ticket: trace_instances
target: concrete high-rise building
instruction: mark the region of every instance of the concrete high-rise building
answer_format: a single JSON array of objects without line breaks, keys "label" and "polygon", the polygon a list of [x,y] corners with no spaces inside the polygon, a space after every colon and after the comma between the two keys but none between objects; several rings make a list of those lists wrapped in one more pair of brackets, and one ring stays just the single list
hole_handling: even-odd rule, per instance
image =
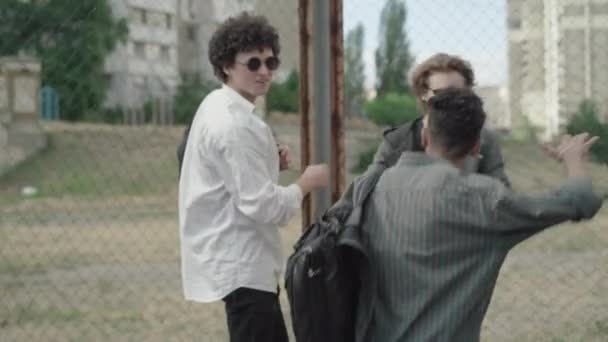
[{"label": "concrete high-rise building", "polygon": [[229,17],[244,11],[254,12],[254,1],[250,0],[179,0],[179,15],[180,19],[179,38],[179,68],[181,73],[186,77],[198,75],[207,80],[214,79],[213,71],[208,59],[208,45],[212,34],[220,23]]},{"label": "concrete high-rise building", "polygon": [[153,100],[161,100],[169,105],[182,78],[197,75],[206,80],[216,80],[208,60],[208,44],[212,34],[220,23],[229,17],[244,11],[265,15],[277,29],[281,37],[281,53],[282,65],[276,76],[279,80],[298,67],[298,34],[297,1],[241,0],[110,0],[114,17],[126,19],[129,29],[129,33],[126,42],[118,44],[114,52],[106,59],[105,72],[110,84],[105,105],[107,107],[139,110],[147,102]]},{"label": "concrete high-rise building", "polygon": [[106,100],[106,107],[120,107],[130,109],[140,108],[145,102],[154,99],[171,99],[179,82],[178,43],[178,31],[177,0],[109,0],[115,17],[127,19],[129,32],[126,42],[118,44],[115,50],[106,60],[105,69],[110,85]]},{"label": "concrete high-rise building", "polygon": [[486,126],[495,130],[503,132],[511,131],[511,123],[510,114],[508,110],[508,90],[506,85],[504,86],[477,86],[474,90],[482,99],[484,103],[484,109],[487,113]]},{"label": "concrete high-rise building", "polygon": [[298,67],[298,17],[296,0],[285,0],[281,1],[271,0],[181,0],[179,11],[181,20],[179,36],[179,59],[180,71],[184,74],[199,74],[206,79],[214,79],[213,73],[208,61],[208,44],[212,34],[218,25],[229,17],[245,11],[252,13],[265,15],[271,24],[275,26],[280,34],[282,47],[281,54],[282,65],[278,73],[279,80]]},{"label": "concrete high-rise building", "polygon": [[590,99],[596,103],[600,118],[606,120],[608,108],[608,74],[605,70],[608,59],[608,50],[604,47],[608,42],[608,0],[509,0],[507,3],[508,11],[509,47],[509,102],[514,128],[520,127],[528,123],[537,128],[541,138],[548,139],[559,133],[583,100]]},{"label": "concrete high-rise building", "polygon": [[281,66],[277,74],[277,80],[283,80],[291,71],[299,69],[299,31],[298,8],[298,0],[257,0],[255,6],[256,13],[265,15],[273,26],[275,26],[280,36],[281,48]]}]

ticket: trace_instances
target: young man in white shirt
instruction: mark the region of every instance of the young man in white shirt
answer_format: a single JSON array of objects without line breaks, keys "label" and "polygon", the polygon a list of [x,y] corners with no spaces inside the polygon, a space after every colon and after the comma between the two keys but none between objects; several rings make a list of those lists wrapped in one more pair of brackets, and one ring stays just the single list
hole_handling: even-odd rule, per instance
[{"label": "young man in white shirt", "polygon": [[288,156],[279,151],[270,129],[254,112],[254,100],[268,91],[273,75],[279,64],[279,35],[264,17],[243,14],[222,23],[213,35],[209,44],[209,59],[216,75],[223,83],[223,87],[212,92],[201,102],[192,123],[185,151],[179,185],[179,212],[183,286],[186,299],[201,302],[224,300],[231,342],[247,341],[280,342],[289,340],[278,299],[278,283],[283,267],[283,259],[278,226],[285,225],[299,209],[304,195],[328,184],[329,172],[326,165],[310,165],[295,183],[285,187],[278,185],[279,169],[285,167]]}]

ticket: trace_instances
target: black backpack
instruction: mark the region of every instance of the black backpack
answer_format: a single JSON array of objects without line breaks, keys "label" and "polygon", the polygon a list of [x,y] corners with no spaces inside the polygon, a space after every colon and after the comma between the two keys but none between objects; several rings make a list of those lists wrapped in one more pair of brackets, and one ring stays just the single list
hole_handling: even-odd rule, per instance
[{"label": "black backpack", "polygon": [[285,286],[290,305],[293,329],[297,342],[350,342],[355,340],[355,325],[360,286],[370,286],[361,279],[375,279],[370,275],[373,270],[369,267],[367,254],[361,239],[360,224],[365,202],[373,190],[384,169],[381,164],[374,164],[353,183],[353,199],[352,206],[342,206],[335,210],[330,209],[319,219],[309,226],[294,246],[294,252],[288,259],[285,277]]}]

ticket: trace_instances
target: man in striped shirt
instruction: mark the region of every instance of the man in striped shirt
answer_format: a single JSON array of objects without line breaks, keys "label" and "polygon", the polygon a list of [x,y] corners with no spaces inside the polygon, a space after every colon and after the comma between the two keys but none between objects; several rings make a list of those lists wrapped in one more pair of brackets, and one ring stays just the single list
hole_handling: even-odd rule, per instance
[{"label": "man in striped shirt", "polygon": [[357,341],[478,341],[482,322],[493,292],[500,268],[509,250],[519,243],[544,229],[568,220],[591,219],[601,206],[601,201],[593,192],[585,159],[589,148],[597,139],[584,134],[564,138],[559,146],[551,150],[553,156],[565,165],[567,176],[559,188],[547,194],[535,196],[515,193],[498,180],[484,175],[467,173],[463,167],[466,157],[479,155],[480,133],[486,117],[480,99],[469,89],[447,89],[432,97],[429,102],[430,110],[424,121],[421,137],[425,152],[404,152],[394,167],[384,172],[367,204],[362,225],[362,238],[368,249],[374,275],[361,290],[357,316]]}]

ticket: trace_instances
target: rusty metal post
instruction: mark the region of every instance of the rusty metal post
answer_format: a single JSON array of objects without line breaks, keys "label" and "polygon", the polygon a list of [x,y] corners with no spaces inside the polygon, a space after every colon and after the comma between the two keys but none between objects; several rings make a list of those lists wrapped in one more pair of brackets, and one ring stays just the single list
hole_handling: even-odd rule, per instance
[{"label": "rusty metal post", "polygon": [[[317,216],[339,198],[345,186],[344,122],[343,103],[343,41],[342,0],[298,0],[300,51],[300,75],[301,159],[302,170],[314,161],[314,163],[328,163],[331,170],[330,190],[318,191],[314,197],[307,196],[304,200],[302,212],[303,227],[309,226],[314,215]],[[315,113],[311,121],[311,108]]]},{"label": "rusty metal post", "polygon": [[344,82],[344,60],[343,37],[343,0],[330,0],[330,18],[331,72],[331,168],[332,172],[331,197],[332,203],[338,200],[344,190],[346,179],[345,137],[343,89]]},{"label": "rusty metal post", "polygon": [[[309,79],[310,69],[309,71],[310,47],[310,19],[311,5],[309,0],[298,0],[299,28],[299,43],[300,75],[299,79],[300,123],[301,168],[302,173],[311,162],[311,126],[309,118],[310,114],[310,104]],[[311,223],[312,215],[312,209],[311,196],[307,195],[303,200],[302,209],[302,219],[303,227],[307,227]]]}]

